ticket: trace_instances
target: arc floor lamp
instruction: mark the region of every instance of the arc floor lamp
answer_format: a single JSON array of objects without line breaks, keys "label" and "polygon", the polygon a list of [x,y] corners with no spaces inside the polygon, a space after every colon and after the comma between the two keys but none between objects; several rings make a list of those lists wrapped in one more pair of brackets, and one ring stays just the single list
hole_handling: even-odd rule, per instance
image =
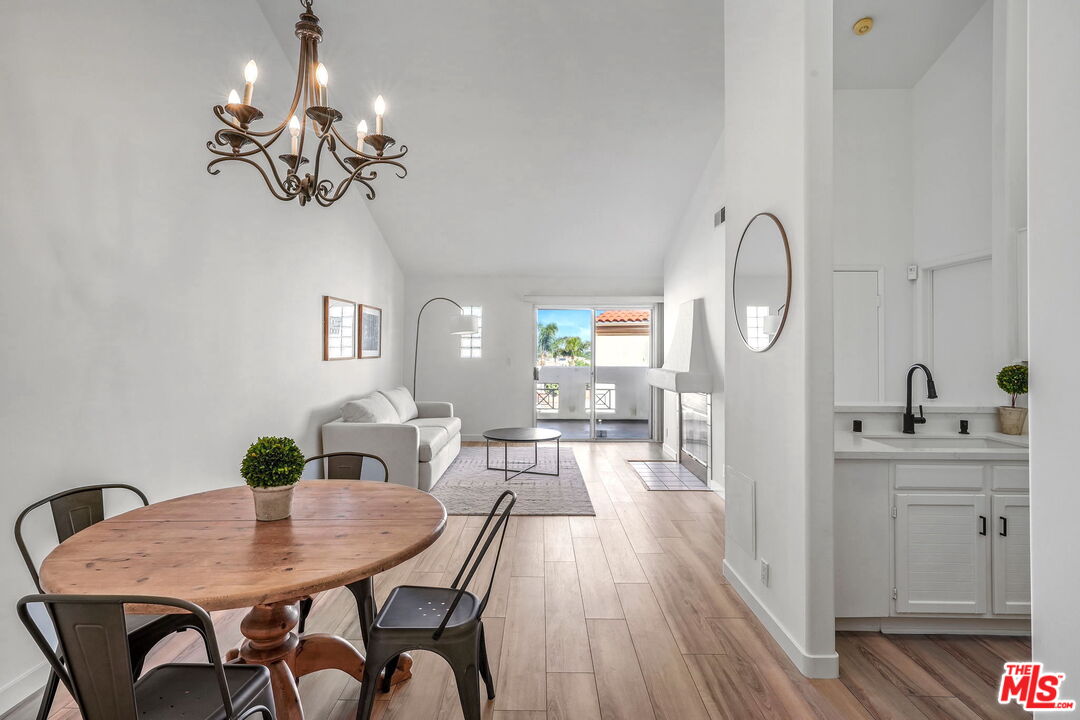
[{"label": "arc floor lamp", "polygon": [[434,297],[425,302],[418,314],[416,325],[416,341],[414,347],[414,365],[412,383],[413,396],[416,397],[417,372],[421,326],[421,322],[424,311],[431,303],[439,300],[449,302],[461,310],[461,314],[453,318],[448,329],[451,334],[460,335],[466,335],[476,333],[479,327],[479,322],[477,316],[465,314],[461,305],[452,299],[445,297]]}]

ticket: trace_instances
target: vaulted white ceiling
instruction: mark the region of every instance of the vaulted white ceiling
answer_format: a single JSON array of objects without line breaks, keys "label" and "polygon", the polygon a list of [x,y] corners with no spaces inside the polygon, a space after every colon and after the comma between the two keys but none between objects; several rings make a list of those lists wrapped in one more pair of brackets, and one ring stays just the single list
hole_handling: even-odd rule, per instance
[{"label": "vaulted white ceiling", "polygon": [[[920,79],[987,0],[834,0],[834,86],[841,89],[909,89]],[[873,31],[863,36],[856,36],[851,29],[856,20],[868,16],[874,19]]]},{"label": "vaulted white ceiling", "polygon": [[[345,129],[353,129],[362,111],[372,123],[371,100],[380,92],[387,98],[386,132],[409,145],[407,180],[387,177],[378,183],[378,198],[367,203],[406,273],[605,275],[660,275],[664,249],[718,138],[723,123],[722,3],[715,0],[547,0],[538,3],[490,0],[317,0],[315,7],[325,30],[320,56],[331,72],[330,102],[345,114]],[[293,27],[300,9],[298,0],[257,0],[289,56],[298,52]]]}]

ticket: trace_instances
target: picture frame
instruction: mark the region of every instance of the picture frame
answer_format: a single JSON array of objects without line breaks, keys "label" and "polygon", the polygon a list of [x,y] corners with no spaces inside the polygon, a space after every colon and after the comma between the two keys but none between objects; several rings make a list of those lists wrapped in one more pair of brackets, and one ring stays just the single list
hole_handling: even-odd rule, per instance
[{"label": "picture frame", "polygon": [[381,357],[382,337],[382,309],[375,306],[361,304],[360,309],[360,331],[359,358],[364,359],[372,359]]},{"label": "picture frame", "polygon": [[323,301],[324,316],[323,339],[323,361],[356,359],[358,348],[358,306],[355,302],[330,296],[324,296]]}]

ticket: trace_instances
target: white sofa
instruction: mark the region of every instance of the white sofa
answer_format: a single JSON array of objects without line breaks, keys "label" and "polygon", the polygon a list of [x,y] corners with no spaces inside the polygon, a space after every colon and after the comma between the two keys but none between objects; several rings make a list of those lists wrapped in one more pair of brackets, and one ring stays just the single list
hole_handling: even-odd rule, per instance
[{"label": "white sofa", "polygon": [[461,420],[453,415],[453,404],[446,402],[415,402],[407,388],[399,387],[371,393],[357,400],[346,402],[342,408],[342,417],[322,426],[323,453],[346,451],[363,452],[379,456],[387,465],[390,482],[429,491],[437,484],[442,475],[459,453],[461,445]]}]

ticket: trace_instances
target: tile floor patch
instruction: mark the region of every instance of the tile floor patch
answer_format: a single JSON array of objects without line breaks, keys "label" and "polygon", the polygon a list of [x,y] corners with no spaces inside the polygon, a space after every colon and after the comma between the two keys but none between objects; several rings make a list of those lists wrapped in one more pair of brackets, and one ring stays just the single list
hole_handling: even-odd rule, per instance
[{"label": "tile floor patch", "polygon": [[672,461],[630,461],[629,465],[639,477],[645,487],[649,490],[666,491],[709,491],[708,485],[679,463]]}]

